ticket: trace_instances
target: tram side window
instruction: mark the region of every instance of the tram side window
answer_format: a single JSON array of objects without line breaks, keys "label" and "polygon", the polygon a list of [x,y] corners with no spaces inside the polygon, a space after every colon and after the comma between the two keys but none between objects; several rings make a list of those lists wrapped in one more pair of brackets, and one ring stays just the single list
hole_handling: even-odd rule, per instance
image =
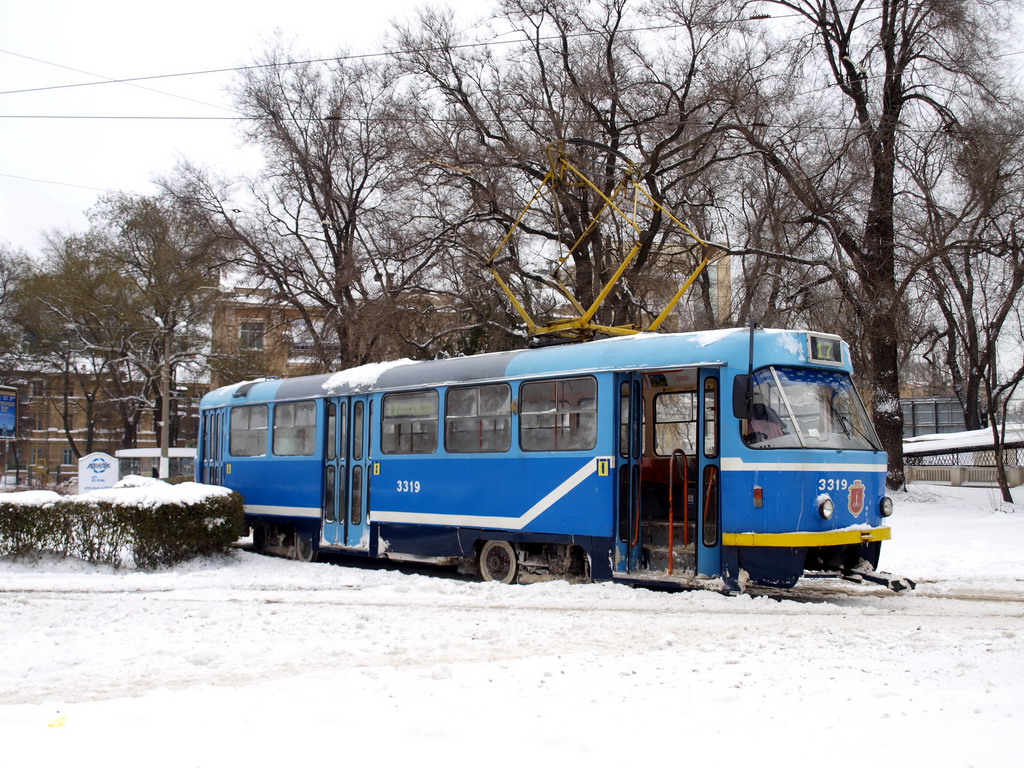
[{"label": "tram side window", "polygon": [[458,453],[505,452],[511,448],[511,388],[506,384],[497,384],[449,389],[446,398],[445,433],[445,447],[448,452]]},{"label": "tram side window", "polygon": [[717,378],[707,377],[704,383],[704,455],[708,458],[715,458],[718,454],[718,382]]},{"label": "tram side window", "polygon": [[231,455],[236,457],[257,456],[266,455],[267,445],[268,409],[266,405],[235,407],[231,409],[230,424],[229,449]]},{"label": "tram side window", "polygon": [[314,454],[316,443],[316,408],[314,402],[278,404],[274,409],[273,450],[275,456],[308,456]]},{"label": "tram side window", "polygon": [[588,450],[596,447],[597,433],[596,404],[597,384],[593,377],[540,381],[523,384],[520,391],[521,400],[520,413],[520,442],[524,451],[547,451]]},{"label": "tram side window", "polygon": [[438,393],[434,390],[387,395],[383,398],[381,443],[383,454],[422,454],[435,453],[437,446],[438,424]]},{"label": "tram side window", "polygon": [[667,456],[677,449],[681,449],[688,455],[692,456],[695,452],[697,424],[696,391],[690,391],[662,393],[654,398],[654,445],[656,455]]}]

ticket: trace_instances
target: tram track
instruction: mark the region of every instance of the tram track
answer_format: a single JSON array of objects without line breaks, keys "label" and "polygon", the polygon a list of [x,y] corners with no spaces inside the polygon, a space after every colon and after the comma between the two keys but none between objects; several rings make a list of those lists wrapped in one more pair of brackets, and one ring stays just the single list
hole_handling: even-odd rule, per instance
[{"label": "tram track", "polygon": [[[400,598],[361,600],[355,595],[377,591],[360,585],[334,585],[317,591],[290,587],[256,586],[176,588],[172,587],[132,588],[82,588],[74,589],[47,587],[0,588],[0,599],[23,597],[74,601],[91,598],[109,598],[150,595],[169,602],[246,603],[305,606],[313,605],[356,606],[432,607],[439,609],[532,611],[581,611],[579,605],[546,599],[537,604],[516,600],[488,601],[482,605],[478,595],[445,595],[443,601],[437,603],[436,596],[421,600]],[[828,603],[834,600],[880,599],[902,601],[918,598],[974,603],[1024,604],[1024,594],[1012,590],[952,589],[936,592],[920,586],[913,592],[895,593],[885,588],[838,582],[802,584],[786,591],[749,587],[743,595],[753,598],[768,598],[782,604],[807,602]],[[655,606],[627,602],[587,607],[586,612],[656,614],[679,608],[665,605]],[[715,613],[717,606],[690,604],[685,610]],[[681,590],[678,594],[698,595],[708,594],[706,590]],[[727,602],[719,604],[723,612],[734,612],[734,607]]]}]

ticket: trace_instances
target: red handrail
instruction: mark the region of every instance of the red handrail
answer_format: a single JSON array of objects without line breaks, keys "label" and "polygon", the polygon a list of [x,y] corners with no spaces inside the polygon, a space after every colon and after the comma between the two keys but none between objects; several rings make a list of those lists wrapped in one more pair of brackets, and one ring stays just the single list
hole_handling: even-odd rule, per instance
[{"label": "red handrail", "polygon": [[688,476],[688,463],[684,452],[680,449],[675,449],[669,458],[669,497],[668,502],[669,510],[668,533],[668,574],[672,575],[674,571],[674,494],[676,471],[676,463],[677,457],[681,457],[683,469],[682,473],[684,506],[684,546],[689,546],[688,517],[688,496],[687,492]]},{"label": "red handrail", "polygon": [[[717,469],[714,465],[709,465],[705,474],[706,489],[701,521],[706,521],[707,517],[711,494],[717,474]],[[706,526],[706,522],[702,522],[702,526]]]}]

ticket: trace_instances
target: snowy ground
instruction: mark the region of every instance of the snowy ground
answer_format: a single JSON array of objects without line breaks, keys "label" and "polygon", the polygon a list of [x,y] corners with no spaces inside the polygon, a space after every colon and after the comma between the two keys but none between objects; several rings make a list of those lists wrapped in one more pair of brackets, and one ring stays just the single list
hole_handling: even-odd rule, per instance
[{"label": "snowy ground", "polygon": [[1014,506],[1000,509],[994,490],[919,486],[898,500],[892,542],[883,545],[882,568],[920,580],[915,593],[894,596],[881,589],[812,583],[789,594],[730,597],[700,592],[673,594],[609,585],[542,584],[523,586],[472,583],[450,577],[326,564],[303,564],[244,552],[159,573],[117,572],[66,562],[0,563],[0,766],[253,766],[373,760],[376,765],[430,764],[643,766],[700,762],[735,765],[1019,766],[1024,736],[1024,488]]}]

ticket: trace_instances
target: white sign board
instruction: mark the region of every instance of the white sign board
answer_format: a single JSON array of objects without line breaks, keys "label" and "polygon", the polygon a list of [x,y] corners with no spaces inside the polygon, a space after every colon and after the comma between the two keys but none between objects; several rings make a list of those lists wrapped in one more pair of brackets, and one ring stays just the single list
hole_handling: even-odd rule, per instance
[{"label": "white sign board", "polygon": [[113,487],[119,479],[119,467],[118,460],[114,457],[102,452],[94,452],[78,460],[78,489],[80,493],[95,490]]}]

